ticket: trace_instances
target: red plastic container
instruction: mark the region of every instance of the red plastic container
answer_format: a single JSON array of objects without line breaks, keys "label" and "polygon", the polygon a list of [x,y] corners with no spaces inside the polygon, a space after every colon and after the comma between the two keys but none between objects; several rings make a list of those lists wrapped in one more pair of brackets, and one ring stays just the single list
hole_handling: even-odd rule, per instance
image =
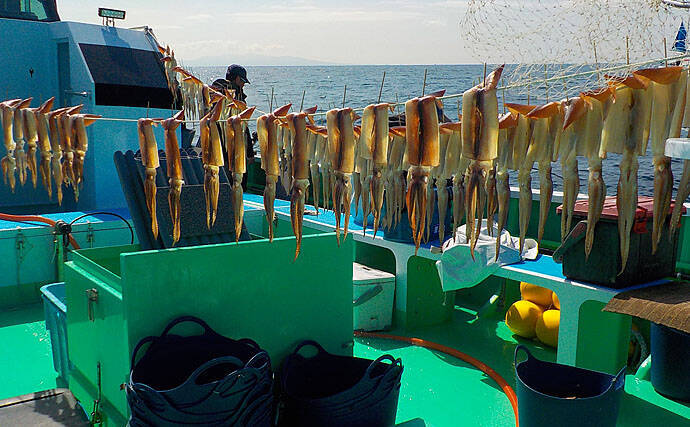
[{"label": "red plastic container", "polygon": [[[651,237],[653,210],[653,197],[639,197],[635,223],[631,232],[629,253],[625,270],[621,273],[621,263],[618,227],[618,214],[615,196],[606,198],[602,215],[596,226],[593,247],[588,260],[585,259],[585,236],[588,200],[580,200],[575,203],[573,221],[575,225],[561,245],[554,254],[554,260],[563,264],[563,275],[570,279],[593,283],[617,289],[651,281],[674,275],[678,244],[678,229],[673,237],[669,240],[668,229],[669,219],[665,221],[657,251],[653,256]],[[562,215],[562,206],[558,206],[557,213]],[[668,217],[674,206],[672,202]]]}]

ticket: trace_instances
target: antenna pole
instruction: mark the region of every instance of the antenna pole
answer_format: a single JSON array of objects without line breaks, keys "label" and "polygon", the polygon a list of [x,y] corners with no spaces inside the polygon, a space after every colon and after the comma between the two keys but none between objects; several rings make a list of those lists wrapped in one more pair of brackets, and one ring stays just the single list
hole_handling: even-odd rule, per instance
[{"label": "antenna pole", "polygon": [[425,92],[426,81],[427,75],[427,69],[425,68],[424,74],[423,85],[422,92],[422,96],[424,96]]},{"label": "antenna pole", "polygon": [[386,71],[384,70],[381,84],[378,98],[378,102],[376,103],[380,103],[381,101],[382,92],[384,85],[386,73]]},{"label": "antenna pole", "polygon": [[347,86],[345,83],[344,90],[342,105],[342,108],[344,108],[345,104],[347,88]]},{"label": "antenna pole", "polygon": [[306,88],[304,91],[303,89],[303,94],[300,106],[300,110],[298,111],[303,111],[303,105],[306,92]]}]

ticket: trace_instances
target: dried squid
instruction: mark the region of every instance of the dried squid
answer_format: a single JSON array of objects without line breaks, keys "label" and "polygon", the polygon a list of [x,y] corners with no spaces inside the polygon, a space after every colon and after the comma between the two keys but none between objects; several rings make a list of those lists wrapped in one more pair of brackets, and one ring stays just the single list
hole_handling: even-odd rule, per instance
[{"label": "dried squid", "polygon": [[621,257],[621,273],[625,270],[629,253],[630,237],[637,207],[637,184],[638,162],[637,158],[641,147],[649,136],[650,117],[652,102],[651,91],[647,90],[649,80],[633,75],[623,79],[612,79],[610,85],[615,91],[615,102],[610,101],[607,116],[604,122],[600,152],[600,157],[605,158],[608,152],[612,152],[622,154],[616,200],[618,215],[618,226]]},{"label": "dried squid", "polygon": [[578,164],[577,157],[580,153],[584,154],[583,142],[581,129],[584,123],[583,118],[586,112],[587,107],[584,100],[580,95],[563,101],[564,116],[563,129],[559,143],[554,150],[556,154],[560,158],[563,175],[563,208],[561,218],[561,242],[563,242],[570,231],[574,212],[575,202],[579,193],[580,184],[578,170]]},{"label": "dried squid", "polygon": [[341,109],[332,109],[327,112],[328,149],[330,153],[331,165],[336,182],[332,184],[333,202],[333,209],[336,221],[336,238],[340,245],[340,214],[344,213],[344,238],[346,238],[348,229],[350,212],[350,185],[351,175],[354,170],[355,150],[355,139],[353,122],[355,115],[351,107]]},{"label": "dried squid", "polygon": [[171,219],[173,226],[173,230],[172,234],[173,240],[172,245],[174,246],[179,241],[181,233],[180,224],[180,204],[181,190],[184,183],[183,178],[180,150],[178,142],[176,130],[184,118],[184,110],[181,110],[172,117],[167,119],[162,122],[164,134],[167,171],[169,186],[168,200]]},{"label": "dried squid", "polygon": [[307,138],[308,132],[306,127],[307,115],[304,111],[297,113],[291,113],[286,116],[287,123],[292,137],[292,186],[290,194],[290,213],[292,226],[296,241],[295,260],[297,259],[301,248],[303,216],[309,183],[310,168],[309,167],[308,144]]},{"label": "dried squid", "polygon": [[244,133],[246,126],[245,120],[250,119],[256,107],[250,107],[239,114],[231,117],[228,121],[225,127],[225,137],[228,160],[228,167],[232,174],[232,204],[234,213],[235,231],[236,242],[238,242],[242,230],[243,214],[243,195],[242,182],[244,173],[246,173],[246,157],[245,138]]},{"label": "dried squid", "polygon": [[536,121],[533,132],[534,141],[533,139],[534,146],[530,145],[530,150],[535,149],[535,156],[534,160],[538,163],[538,168],[540,179],[540,209],[537,241],[541,243],[548,214],[551,208],[551,203],[553,192],[553,183],[551,174],[552,170],[551,162],[554,161],[555,146],[560,144],[559,140],[562,132],[563,114],[561,104],[557,102],[550,102],[531,111],[528,115],[529,118],[534,118]]},{"label": "dried squid", "polygon": [[445,220],[448,209],[448,202],[449,196],[447,188],[447,183],[457,169],[460,158],[462,154],[461,127],[461,121],[457,122],[443,123],[439,125],[440,137],[440,163],[437,175],[437,182],[439,222],[439,243],[442,245],[445,239]]},{"label": "dried squid", "polygon": [[48,113],[49,132],[51,148],[51,166],[52,176],[56,184],[56,191],[58,203],[60,206],[63,198],[62,186],[64,179],[61,166],[62,152],[62,146],[60,140],[61,136],[59,130],[59,117],[67,111],[67,108],[62,108]]},{"label": "dried squid", "polygon": [[213,109],[200,120],[200,140],[202,152],[202,162],[204,169],[204,184],[206,208],[206,218],[207,228],[209,229],[215,224],[219,191],[219,168],[224,165],[224,161],[219,131],[217,125],[221,112],[221,102],[215,104]]},{"label": "dried squid", "polygon": [[[468,90],[463,93],[462,120],[463,156],[470,160],[465,179],[467,187],[466,202],[467,232],[470,239],[470,253],[474,260],[474,250],[480,230],[484,208],[480,192],[485,189],[485,180],[492,163],[497,158],[497,149],[499,125],[498,120],[498,101],[496,95],[496,88],[503,70],[503,65],[488,75],[484,82]],[[478,214],[478,220],[475,231],[475,218]]]},{"label": "dried squid", "polygon": [[151,217],[151,228],[154,238],[158,238],[158,228],[156,208],[156,185],[155,180],[156,174],[156,170],[159,166],[159,160],[157,144],[153,130],[153,126],[157,124],[151,118],[142,118],[138,120],[138,133],[142,163],[145,168],[145,175],[144,188],[146,200],[146,204]]},{"label": "dried squid", "polygon": [[34,118],[36,123],[38,149],[41,157],[40,168],[41,181],[48,194],[48,198],[52,198],[52,184],[50,167],[52,154],[48,118],[48,113],[53,105],[54,97],[51,97],[39,107],[33,111]]},{"label": "dried squid", "polygon": [[386,171],[388,160],[389,130],[388,110],[391,106],[387,103],[379,103],[379,104],[367,106],[364,110],[362,118],[362,133],[361,137],[366,149],[365,154],[367,159],[370,159],[371,165],[371,178],[369,188],[364,187],[362,192],[370,192],[371,204],[374,216],[374,238],[378,230],[384,194],[385,180],[384,174]]},{"label": "dried squid", "polygon": [[498,213],[497,222],[496,249],[496,261],[500,253],[500,245],[501,233],[507,222],[511,194],[509,180],[509,169],[517,169],[513,163],[513,147],[518,121],[518,116],[511,113],[505,113],[499,120],[498,153],[498,157],[496,163],[496,180],[497,206]]},{"label": "dried squid", "polygon": [[[513,143],[513,163],[518,172],[519,196],[519,226],[520,240],[519,247],[522,252],[531,214],[532,204],[531,177],[531,169],[535,159],[536,150],[533,148],[530,154],[530,149],[533,143],[533,129],[535,121],[528,118],[527,115],[536,107],[529,105],[506,104],[509,111],[517,117],[517,122],[515,128],[515,133]],[[546,127],[542,125],[543,134],[545,134]]]},{"label": "dried squid", "polygon": [[588,199],[587,228],[585,238],[585,255],[587,260],[593,246],[595,229],[602,212],[606,195],[606,189],[602,174],[602,161],[599,155],[605,110],[606,103],[613,94],[613,89],[608,88],[582,93],[581,95],[590,108],[585,113],[582,131],[584,153],[588,160],[589,175],[588,180]]},{"label": "dried squid", "polygon": [[275,202],[276,186],[280,172],[278,139],[279,127],[277,118],[285,116],[292,104],[287,104],[271,113],[260,116],[257,120],[257,133],[261,155],[261,166],[266,175],[266,184],[264,190],[264,204],[268,226],[269,241],[273,241],[274,200]]},{"label": "dried squid", "polygon": [[[650,137],[654,168],[654,195],[652,241],[652,254],[656,252],[661,236],[662,228],[668,214],[672,194],[673,180],[670,157],[664,156],[666,138],[679,136],[685,109],[687,82],[687,71],[680,67],[666,67],[664,68],[639,70],[634,73],[638,76],[642,76],[651,80],[648,90],[651,90],[653,99],[652,104],[650,130]],[[646,152],[646,146],[642,147]]]},{"label": "dried squid", "polygon": [[3,175],[5,184],[9,184],[11,191],[14,192],[16,183],[16,179],[15,174],[17,166],[16,158],[15,156],[16,144],[13,137],[14,107],[22,100],[16,99],[14,100],[10,100],[0,103],[0,109],[2,116],[3,136],[3,140],[6,151],[6,155],[2,159],[0,163],[2,167]]},{"label": "dried squid", "polygon": [[432,167],[439,166],[439,125],[436,105],[437,99],[431,96],[408,100],[405,105],[407,152],[407,159],[410,165],[408,172],[408,189],[406,197],[408,216],[415,245],[415,255],[417,254],[425,228],[427,200],[427,185]]}]

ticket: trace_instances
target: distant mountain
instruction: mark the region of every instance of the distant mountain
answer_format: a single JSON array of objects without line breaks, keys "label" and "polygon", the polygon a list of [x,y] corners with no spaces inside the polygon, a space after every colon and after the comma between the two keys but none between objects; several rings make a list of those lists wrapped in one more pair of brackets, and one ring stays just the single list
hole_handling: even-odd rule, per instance
[{"label": "distant mountain", "polygon": [[222,55],[202,57],[197,59],[184,61],[186,65],[193,66],[225,66],[232,63],[238,63],[243,65],[256,66],[270,65],[275,66],[304,65],[340,65],[336,63],[314,60],[304,58],[288,56],[274,56],[255,54],[239,54],[235,55],[227,54]]}]

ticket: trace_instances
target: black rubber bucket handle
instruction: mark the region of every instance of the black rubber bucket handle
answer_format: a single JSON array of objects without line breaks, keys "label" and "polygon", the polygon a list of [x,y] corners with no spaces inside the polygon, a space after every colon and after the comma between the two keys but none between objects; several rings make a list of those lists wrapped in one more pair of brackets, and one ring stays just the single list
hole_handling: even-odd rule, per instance
[{"label": "black rubber bucket handle", "polygon": [[524,351],[527,357],[526,361],[530,361],[529,360],[534,358],[534,357],[531,353],[528,348],[522,345],[518,345],[515,350],[514,357],[514,366],[517,367],[518,363],[517,361],[520,350]]},{"label": "black rubber bucket handle", "polygon": [[[365,372],[365,376],[368,378],[372,378],[372,373],[375,367],[380,363],[387,366],[387,368],[384,374],[397,365],[401,364],[401,360],[399,359],[396,360],[394,357],[388,354],[386,354],[379,357],[370,364]],[[388,359],[392,364],[384,364],[383,361]]]},{"label": "black rubber bucket handle", "polygon": [[328,353],[322,346],[315,341],[311,340],[304,340],[296,347],[292,354],[297,355],[302,348],[307,346],[311,346],[317,349],[318,351],[317,355],[318,354],[325,353],[329,354]]},{"label": "black rubber bucket handle", "polygon": [[188,322],[195,323],[200,326],[204,329],[204,335],[209,334],[217,334],[206,322],[199,318],[193,316],[185,315],[187,316],[182,316],[175,319],[168,324],[159,337],[164,337],[168,335],[171,329],[181,323]]}]

